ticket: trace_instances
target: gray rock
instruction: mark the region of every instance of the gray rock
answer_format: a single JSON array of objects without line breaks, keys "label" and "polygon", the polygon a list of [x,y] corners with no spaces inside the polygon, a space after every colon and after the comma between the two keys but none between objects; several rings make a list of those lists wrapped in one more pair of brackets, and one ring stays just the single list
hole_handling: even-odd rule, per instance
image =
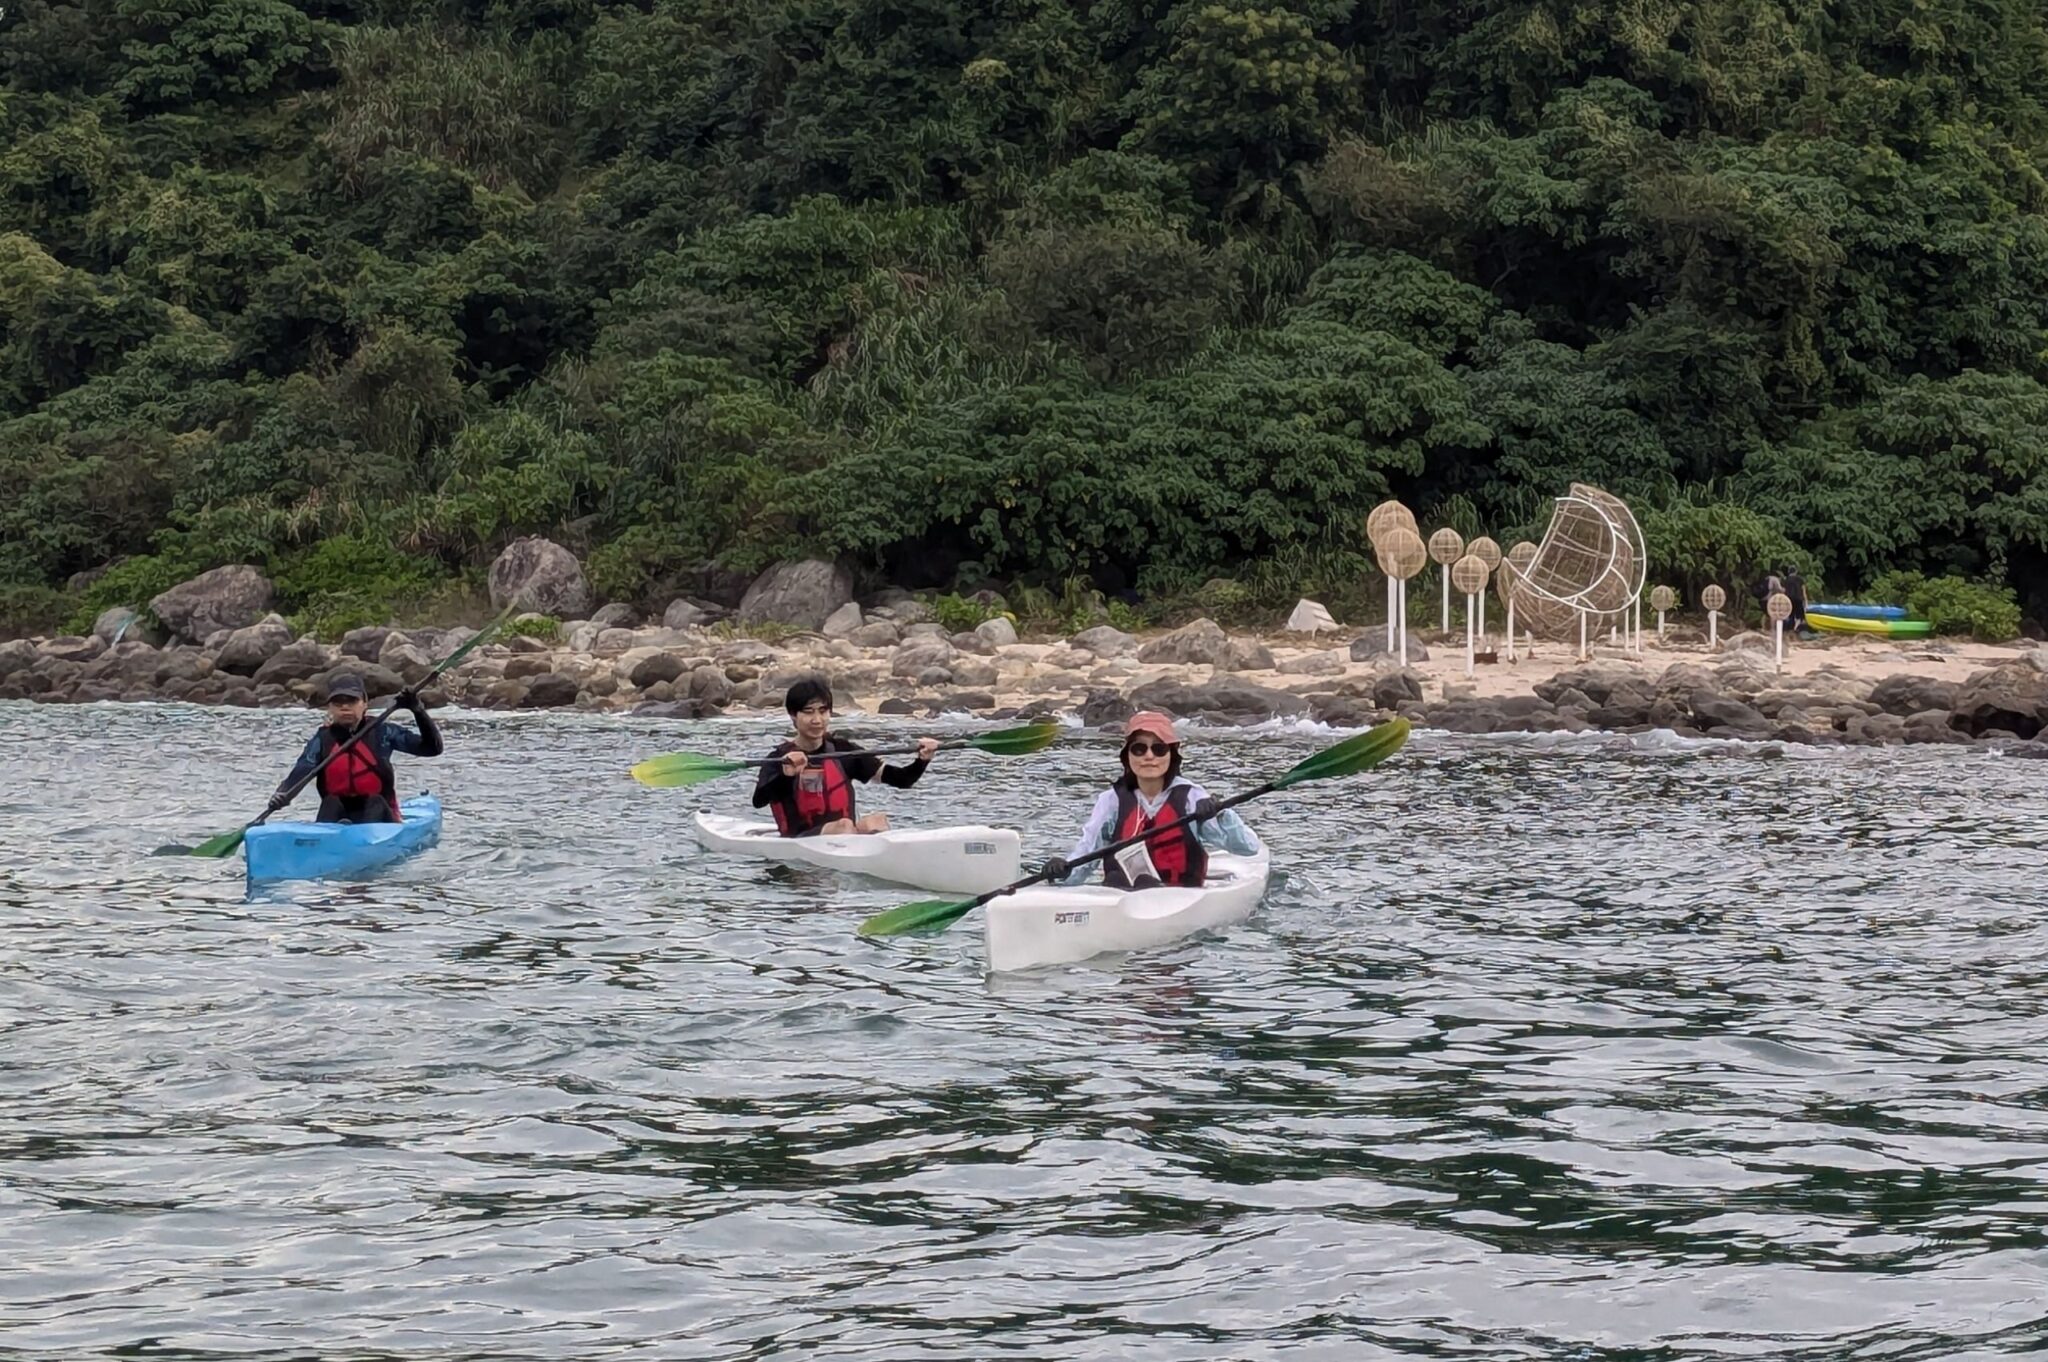
[{"label": "gray rock", "polygon": [[282,686],[295,681],[310,681],[333,667],[337,658],[325,647],[309,640],[290,644],[266,660],[252,676],[260,694],[264,686]]},{"label": "gray rock", "polygon": [[29,640],[21,639],[0,643],[0,679],[10,678],[17,673],[27,671],[36,665],[42,655],[35,644]]},{"label": "gray rock", "polygon": [[1639,701],[1646,708],[1656,694],[1657,686],[1641,671],[1626,665],[1598,662],[1562,671],[1532,687],[1536,695],[1555,705],[1564,703],[1557,696],[1568,690],[1577,691],[1590,698],[1596,707],[1615,703],[1618,695],[1628,702]]},{"label": "gray rock", "polygon": [[173,634],[186,639],[204,639],[215,631],[239,629],[255,623],[271,610],[275,596],[273,585],[262,573],[252,566],[236,565],[213,569],[155,596],[150,603],[150,610]]},{"label": "gray rock", "polygon": [[863,626],[863,617],[860,605],[849,600],[835,609],[827,616],[819,627],[827,638],[848,638]]},{"label": "gray rock", "polygon": [[918,636],[907,640],[897,648],[891,663],[891,675],[900,678],[915,678],[927,668],[948,668],[959,655],[946,638]]},{"label": "gray rock", "polygon": [[618,628],[606,628],[599,631],[587,650],[596,656],[607,657],[616,657],[642,645],[636,631]]},{"label": "gray rock", "polygon": [[1702,692],[1693,695],[1690,706],[1696,728],[1716,736],[1762,736],[1770,731],[1771,723],[1761,712],[1739,701]]},{"label": "gray rock", "polygon": [[1421,703],[1424,694],[1420,679],[1414,673],[1403,670],[1390,672],[1376,676],[1372,681],[1371,699],[1374,706],[1381,710],[1398,710],[1403,703]]},{"label": "gray rock", "polygon": [[1307,713],[1307,702],[1298,696],[1227,677],[1219,677],[1200,684],[1191,684],[1169,677],[1137,688],[1130,697],[1138,707],[1165,711],[1177,716],[1211,718],[1238,724],[1256,723],[1274,717],[1293,717]]},{"label": "gray rock", "polygon": [[402,638],[387,641],[378,656],[380,665],[398,675],[409,685],[419,685],[435,665],[434,660],[423,650]]},{"label": "gray rock", "polygon": [[976,658],[960,657],[950,667],[953,683],[960,686],[985,687],[997,684],[999,677],[998,667],[994,663]]},{"label": "gray rock", "polygon": [[700,603],[687,598],[678,598],[669,603],[662,616],[662,626],[672,629],[685,629],[701,627],[712,621],[712,613]]},{"label": "gray rock", "polygon": [[159,654],[154,680],[159,685],[167,685],[174,682],[193,684],[210,677],[216,670],[213,660],[200,649],[187,647],[166,650]]},{"label": "gray rock", "polygon": [[953,669],[943,666],[932,665],[922,668],[913,678],[920,687],[946,686],[956,683]]},{"label": "gray rock", "polygon": [[165,641],[161,631],[155,629],[131,606],[122,605],[110,607],[97,615],[92,633],[110,646],[118,642],[146,642],[158,647]]},{"label": "gray rock", "polygon": [[[1349,644],[1349,656],[1352,661],[1370,661],[1385,657],[1399,658],[1399,645],[1391,649],[1387,646],[1386,631],[1382,628],[1369,630]],[[1411,633],[1407,645],[1407,660],[1411,663],[1430,660],[1430,655],[1424,644]]]},{"label": "gray rock", "polygon": [[1012,645],[1018,642],[1017,630],[1011,620],[1001,615],[983,621],[975,627],[974,633],[993,649]]},{"label": "gray rock", "polygon": [[124,687],[132,685],[146,686],[153,684],[156,671],[161,661],[161,653],[149,643],[138,641],[124,641],[109,648],[87,665],[81,675],[81,680],[112,683]]},{"label": "gray rock", "polygon": [[2024,659],[1972,674],[1957,690],[1950,706],[1953,727],[1968,737],[1979,737],[1995,729],[2004,729],[2024,739],[2033,739],[2048,726],[2048,676]]},{"label": "gray rock", "polygon": [[394,631],[385,626],[366,626],[347,631],[340,641],[340,651],[345,656],[368,662],[379,661],[385,643]]},{"label": "gray rock", "polygon": [[902,633],[906,641],[915,638],[934,638],[947,640],[950,644],[951,634],[937,621],[922,621],[904,626]]},{"label": "gray rock", "polygon": [[1900,719],[1931,709],[1956,709],[1956,682],[1947,682],[1926,676],[1887,676],[1870,690],[1870,702],[1888,715],[1895,715]]},{"label": "gray rock", "polygon": [[38,651],[46,658],[83,664],[91,661],[107,651],[107,644],[95,635],[81,636],[60,636],[52,638],[39,645]]},{"label": "gray rock", "polygon": [[552,541],[534,535],[513,540],[494,560],[487,576],[492,607],[500,611],[518,601],[523,610],[549,615],[559,619],[589,617],[592,595],[581,565],[573,553]]},{"label": "gray rock", "polygon": [[878,604],[873,613],[878,617],[885,618],[905,628],[911,625],[936,621],[935,613],[929,605],[914,598],[905,596],[885,604]]},{"label": "gray rock", "polygon": [[1905,722],[1905,741],[1910,744],[1961,744],[1969,741],[1968,737],[1956,729],[1951,713],[1939,710],[1931,710],[1908,716]]},{"label": "gray rock", "polygon": [[767,666],[775,664],[779,659],[779,655],[773,647],[755,640],[741,639],[720,646],[712,655],[715,661],[725,664],[745,664],[757,666]]},{"label": "gray rock", "polygon": [[1138,641],[1131,635],[1106,624],[1091,627],[1074,636],[1071,642],[1073,646],[1085,649],[1101,658],[1127,656],[1137,653],[1139,648]]},{"label": "gray rock", "polygon": [[496,646],[501,647],[511,654],[539,654],[552,652],[553,648],[551,644],[541,639],[522,634],[501,640]]},{"label": "gray rock", "polygon": [[973,631],[963,631],[949,635],[949,641],[959,652],[983,656],[993,656],[996,651],[995,646]]},{"label": "gray rock", "polygon": [[1280,662],[1276,668],[1282,675],[1332,676],[1341,674],[1346,668],[1350,660],[1346,650],[1334,649],[1320,652],[1310,653]]},{"label": "gray rock", "polygon": [[697,668],[689,674],[688,691],[692,698],[712,707],[721,709],[733,702],[734,688],[719,667],[705,665]]},{"label": "gray rock", "polygon": [[827,619],[853,599],[851,573],[842,565],[815,559],[776,564],[755,580],[740,603],[736,618],[742,626],[771,622],[812,630],[820,630]]},{"label": "gray rock", "polygon": [[1137,711],[1131,701],[1119,691],[1111,689],[1094,689],[1089,691],[1080,706],[1079,717],[1084,724],[1091,727],[1099,727],[1107,723],[1122,723]]},{"label": "gray rock", "polygon": [[918,713],[918,707],[909,701],[899,697],[889,697],[882,700],[878,707],[878,713],[890,716],[907,716]]},{"label": "gray rock", "polygon": [[597,640],[606,630],[607,626],[600,625],[593,621],[582,621],[565,627],[564,644],[570,651],[581,654],[589,654],[593,652]]},{"label": "gray rock", "polygon": [[638,626],[641,621],[639,612],[626,603],[615,602],[604,605],[591,614],[588,622],[600,626],[629,628]]},{"label": "gray rock", "polygon": [[1882,712],[1873,716],[1861,716],[1848,720],[1844,731],[1851,741],[1873,745],[1896,745],[1905,741],[1906,727],[1905,718],[1890,712]]},{"label": "gray rock", "polygon": [[672,654],[663,652],[641,659],[628,671],[626,679],[635,686],[644,689],[662,681],[672,682],[686,671],[682,659]]},{"label": "gray rock", "polygon": [[572,677],[557,672],[535,677],[527,683],[524,695],[518,702],[519,708],[551,708],[571,706],[575,704],[579,690],[578,681]]},{"label": "gray rock", "polygon": [[893,648],[901,641],[902,635],[898,626],[889,620],[876,620],[863,625],[848,635],[848,641],[856,646],[864,648]]},{"label": "gray rock", "polygon": [[995,697],[992,693],[977,691],[953,693],[939,701],[937,707],[940,712],[983,711],[994,709],[996,705]]},{"label": "gray rock", "polygon": [[551,656],[527,654],[510,657],[505,663],[502,675],[508,679],[525,679],[547,674],[554,670]]},{"label": "gray rock", "polygon": [[254,675],[266,663],[294,641],[294,633],[281,617],[272,614],[255,624],[231,632],[226,642],[217,650],[216,665],[222,670],[242,675]]},{"label": "gray rock", "polygon": [[1722,638],[1717,649],[1723,653],[1746,652],[1775,658],[1775,643],[1770,635],[1752,631],[1746,631]]},{"label": "gray rock", "polygon": [[1371,726],[1378,721],[1378,710],[1367,701],[1357,697],[1338,695],[1310,698],[1310,714],[1318,721],[1335,727],[1362,728]]},{"label": "gray rock", "polygon": [[1203,617],[1144,644],[1137,651],[1138,661],[1149,664],[1170,664],[1222,666],[1229,655],[1230,641],[1221,626]]},{"label": "gray rock", "polygon": [[1429,726],[1448,732],[1463,734],[1487,734],[1507,729],[1511,731],[1517,726],[1505,723],[1502,715],[1484,701],[1466,700],[1438,706],[1429,712]]},{"label": "gray rock", "polygon": [[[1232,638],[1227,643],[1222,661],[1218,664],[1222,669],[1234,672],[1272,670],[1277,666],[1273,654],[1264,644],[1256,640]],[[1411,656],[1419,647],[1419,643],[1411,651]]]},{"label": "gray rock", "polygon": [[619,682],[615,675],[609,672],[599,671],[581,680],[581,689],[584,694],[599,698],[607,698],[615,694],[619,688]]}]

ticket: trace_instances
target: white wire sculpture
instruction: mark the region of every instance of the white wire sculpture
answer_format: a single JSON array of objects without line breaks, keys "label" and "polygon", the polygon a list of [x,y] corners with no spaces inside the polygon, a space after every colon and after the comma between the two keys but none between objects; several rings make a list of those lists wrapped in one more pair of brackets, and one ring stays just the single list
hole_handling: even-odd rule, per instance
[{"label": "white wire sculpture", "polygon": [[1612,624],[1628,629],[1628,617],[1642,591],[1647,568],[1644,540],[1636,519],[1621,500],[1595,487],[1573,483],[1565,496],[1556,499],[1551,521],[1527,567],[1515,574],[1512,587],[1518,624],[1545,637],[1562,640],[1578,634],[1583,655],[1587,632]]}]

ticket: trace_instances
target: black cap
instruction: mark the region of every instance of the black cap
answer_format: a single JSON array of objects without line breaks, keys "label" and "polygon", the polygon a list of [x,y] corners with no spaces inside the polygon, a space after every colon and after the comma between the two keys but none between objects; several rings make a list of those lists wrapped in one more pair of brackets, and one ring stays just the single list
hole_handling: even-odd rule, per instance
[{"label": "black cap", "polygon": [[354,673],[340,673],[330,678],[327,684],[327,699],[331,701],[337,698],[351,697],[358,699],[366,699],[366,691],[362,679]]}]

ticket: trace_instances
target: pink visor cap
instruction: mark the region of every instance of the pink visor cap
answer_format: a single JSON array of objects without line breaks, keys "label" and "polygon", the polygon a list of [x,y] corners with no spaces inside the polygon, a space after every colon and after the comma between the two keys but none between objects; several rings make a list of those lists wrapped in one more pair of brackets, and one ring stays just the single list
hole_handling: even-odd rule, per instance
[{"label": "pink visor cap", "polygon": [[1127,738],[1138,733],[1148,733],[1172,745],[1178,745],[1181,740],[1171,720],[1163,714],[1155,711],[1142,711],[1133,715],[1125,724],[1123,735]]}]

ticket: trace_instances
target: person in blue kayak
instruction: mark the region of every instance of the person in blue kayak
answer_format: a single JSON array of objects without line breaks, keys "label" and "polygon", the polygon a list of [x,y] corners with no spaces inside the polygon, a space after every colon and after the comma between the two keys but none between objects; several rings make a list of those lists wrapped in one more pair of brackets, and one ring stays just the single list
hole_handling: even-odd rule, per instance
[{"label": "person in blue kayak", "polygon": [[1261,843],[1234,810],[1221,809],[1205,789],[1182,776],[1181,740],[1171,720],[1158,712],[1142,711],[1127,720],[1120,759],[1124,774],[1098,797],[1080,836],[1067,857],[1052,857],[1043,868],[1052,882],[1069,883],[1085,878],[1090,867],[1073,870],[1069,864],[1108,845],[1157,830],[1145,840],[1102,861],[1105,883],[1118,888],[1144,888],[1162,885],[1200,887],[1204,882],[1211,849],[1249,856],[1258,853]]},{"label": "person in blue kayak", "polygon": [[[418,725],[418,732],[386,720],[343,751],[321,770],[317,782],[320,803],[316,818],[319,822],[356,824],[401,821],[391,758],[393,751],[430,759],[445,751],[440,731],[417,694],[409,689],[398,695],[399,705],[409,711]],[[267,806],[273,814],[294,799],[305,777],[358,733],[365,723],[367,700],[363,680],[354,674],[339,674],[328,685],[325,722],[308,743]]]},{"label": "person in blue kayak", "polygon": [[[781,759],[779,765],[763,765],[753,797],[754,808],[769,807],[783,837],[883,832],[890,826],[886,813],[857,814],[854,786],[879,780],[895,789],[910,788],[921,778],[938,747],[937,739],[919,738],[917,759],[907,766],[886,765],[849,740],[829,732],[834,700],[829,686],[823,680],[808,677],[790,686],[784,701],[797,735],[774,749],[768,757]],[[822,754],[859,754],[821,760]]]}]

